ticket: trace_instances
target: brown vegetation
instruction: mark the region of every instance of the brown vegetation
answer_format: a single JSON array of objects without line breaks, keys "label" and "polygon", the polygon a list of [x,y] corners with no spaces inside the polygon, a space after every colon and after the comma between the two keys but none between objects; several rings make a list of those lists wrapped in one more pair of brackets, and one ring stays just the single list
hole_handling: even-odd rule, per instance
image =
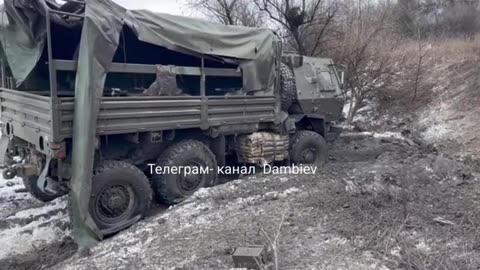
[{"label": "brown vegetation", "polygon": [[[347,118],[347,125],[351,122],[364,100],[376,97],[385,98],[385,94],[379,93],[387,89],[401,89],[402,93],[410,98],[410,103],[422,102],[422,89],[430,86],[425,81],[425,72],[431,58],[427,55],[444,58],[463,52],[453,52],[448,50],[458,50],[461,42],[467,50],[473,51],[477,50],[471,43],[480,29],[480,9],[479,2],[474,0],[428,0],[424,1],[414,0],[386,1],[338,0],[256,0],[252,1],[234,0],[190,0],[191,4],[204,13],[222,23],[252,26],[269,27],[276,31],[284,42],[286,50],[293,50],[304,55],[333,57],[340,69],[346,72],[346,84],[345,94],[351,106]],[[442,54],[432,50],[445,50]]]},{"label": "brown vegetation", "polygon": [[[361,250],[370,251],[389,262],[392,268],[411,269],[478,269],[480,262],[476,254],[480,248],[478,190],[474,177],[468,174],[459,173],[451,182],[436,179],[420,174],[420,170],[426,170],[418,163],[427,160],[437,175],[444,168],[450,168],[449,164],[442,164],[442,156],[430,161],[431,156],[439,155],[439,151],[474,170],[480,170],[480,142],[479,135],[480,70],[478,63],[480,59],[480,45],[478,35],[480,28],[480,9],[478,1],[426,0],[375,1],[335,0],[323,2],[322,12],[308,13],[308,4],[316,1],[257,1],[257,6],[265,21],[269,21],[274,28],[285,34],[282,38],[300,53],[334,58],[340,69],[347,72],[345,95],[351,101],[347,122],[351,122],[365,99],[375,99],[380,105],[379,111],[384,114],[400,116],[401,120],[394,125],[407,135],[413,132],[424,139],[432,133],[436,139],[428,142],[435,145],[429,150],[422,149],[413,160],[410,154],[400,157],[395,161],[402,168],[393,175],[378,176],[395,188],[380,192],[362,192],[354,196],[345,196],[340,190],[330,202],[331,209],[344,209],[333,213],[331,221],[336,224],[338,230]],[[293,14],[310,14],[309,20],[295,16],[298,28],[292,28],[287,15],[293,7]],[[296,31],[303,28],[308,21],[309,29],[314,29],[322,36],[300,35]],[[335,12],[325,12],[334,2]],[[309,25],[317,21],[321,22],[317,26]],[[321,31],[327,22],[326,32]],[[316,44],[314,51],[310,44]],[[336,190],[333,186],[328,192]]]}]

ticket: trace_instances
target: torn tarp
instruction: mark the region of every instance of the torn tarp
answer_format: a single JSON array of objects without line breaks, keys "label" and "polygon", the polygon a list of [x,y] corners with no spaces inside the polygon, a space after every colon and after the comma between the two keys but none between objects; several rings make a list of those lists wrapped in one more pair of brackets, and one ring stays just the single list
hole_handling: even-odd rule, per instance
[{"label": "torn tarp", "polygon": [[[4,51],[8,64],[15,79],[17,86],[21,85],[30,74],[40,59],[46,44],[47,29],[45,20],[46,8],[62,11],[66,9],[72,9],[72,3],[68,3],[62,6],[57,5],[53,0],[40,0],[18,1],[6,0],[4,4],[0,6],[0,43]],[[51,21],[66,27],[70,27],[75,26],[81,23],[78,19],[71,20],[67,20],[55,13],[50,16]],[[80,12],[80,10],[74,10],[73,11]]]},{"label": "torn tarp", "polygon": [[136,10],[127,12],[126,22],[136,33],[139,40],[182,52],[195,55],[208,55],[232,58],[240,65],[244,73],[243,80],[244,91],[252,91],[265,89],[274,84],[274,67],[275,51],[274,47],[275,34],[270,30],[237,26],[227,26],[197,19],[157,13],[143,10]]},{"label": "torn tarp", "polygon": [[6,0],[4,5],[0,7],[0,42],[2,46],[9,66],[18,85],[22,83],[32,71],[39,60],[46,42],[46,24],[44,15],[38,11],[43,9],[36,1],[31,1],[20,7],[15,6],[13,1]]},{"label": "torn tarp", "polygon": [[73,136],[71,190],[70,194],[73,214],[71,218],[74,225],[74,236],[80,247],[91,246],[98,238],[102,240],[103,236],[93,221],[88,211],[95,155],[96,126],[99,109],[106,77],[111,65],[114,54],[117,48],[123,21],[116,14],[123,12],[122,8],[116,5],[111,5],[106,1],[88,0],[85,11],[85,15],[82,32],[76,78],[75,93],[75,106]]}]

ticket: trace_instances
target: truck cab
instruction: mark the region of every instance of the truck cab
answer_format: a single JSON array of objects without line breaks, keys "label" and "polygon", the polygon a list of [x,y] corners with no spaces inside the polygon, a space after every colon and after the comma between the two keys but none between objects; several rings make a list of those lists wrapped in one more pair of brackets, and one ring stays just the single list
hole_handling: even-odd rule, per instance
[{"label": "truck cab", "polygon": [[334,141],[338,136],[341,130],[334,128],[335,123],[341,120],[344,103],[343,90],[342,92],[344,73],[338,73],[335,65],[332,59],[303,56],[291,53],[287,53],[282,56],[283,61],[292,69],[295,80],[295,89],[294,100],[288,111],[290,117],[294,119],[298,125],[309,125],[324,136],[327,141]]}]

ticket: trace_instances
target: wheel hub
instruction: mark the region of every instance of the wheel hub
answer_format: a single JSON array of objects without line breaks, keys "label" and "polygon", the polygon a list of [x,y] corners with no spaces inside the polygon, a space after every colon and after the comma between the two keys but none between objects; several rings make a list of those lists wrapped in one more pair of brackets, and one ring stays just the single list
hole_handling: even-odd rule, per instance
[{"label": "wheel hub", "polygon": [[316,150],[312,148],[308,148],[304,150],[303,150],[301,155],[303,163],[308,164],[314,163],[316,159]]},{"label": "wheel hub", "polygon": [[[179,184],[178,182],[180,190],[186,194],[189,194],[194,192],[198,189],[199,189],[202,183],[203,177],[201,174],[191,174],[183,175],[184,174],[180,175]],[[192,164],[187,167],[194,168],[198,168],[198,172],[201,166],[198,164]]]},{"label": "wheel hub", "polygon": [[120,217],[128,210],[131,200],[130,192],[126,187],[122,186],[113,186],[106,189],[100,196],[97,206],[99,210],[100,215],[108,219],[114,219]]}]

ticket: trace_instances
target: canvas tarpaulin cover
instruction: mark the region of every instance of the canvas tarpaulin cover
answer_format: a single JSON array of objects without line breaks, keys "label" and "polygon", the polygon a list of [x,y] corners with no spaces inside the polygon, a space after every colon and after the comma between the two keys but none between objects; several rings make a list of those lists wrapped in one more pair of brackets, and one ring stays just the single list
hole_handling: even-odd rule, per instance
[{"label": "canvas tarpaulin cover", "polygon": [[[122,29],[125,25],[131,28],[139,40],[180,52],[196,56],[209,56],[235,62],[242,68],[244,91],[253,91],[266,89],[272,86],[275,80],[275,35],[271,30],[222,25],[201,20],[151,12],[143,10],[128,11],[109,0],[86,0],[77,69],[75,89],[75,106],[72,162],[71,195],[75,236],[81,246],[89,246],[103,235],[94,224],[88,212],[88,208],[95,151],[95,131],[105,80],[120,39]],[[45,6],[55,9],[61,7],[50,0],[5,0],[0,29],[1,41],[10,68],[17,83],[23,82],[30,74],[39,60],[46,43]],[[62,21],[62,16],[50,15],[54,23],[69,24]]]},{"label": "canvas tarpaulin cover", "polygon": [[46,36],[44,15],[37,10],[42,10],[38,3],[33,2],[27,2],[20,7],[22,8],[17,8],[12,1],[7,0],[1,8],[0,21],[0,41],[2,45],[3,51],[7,60],[12,73],[18,84],[21,84],[31,72],[39,60],[45,44],[45,38]]}]

